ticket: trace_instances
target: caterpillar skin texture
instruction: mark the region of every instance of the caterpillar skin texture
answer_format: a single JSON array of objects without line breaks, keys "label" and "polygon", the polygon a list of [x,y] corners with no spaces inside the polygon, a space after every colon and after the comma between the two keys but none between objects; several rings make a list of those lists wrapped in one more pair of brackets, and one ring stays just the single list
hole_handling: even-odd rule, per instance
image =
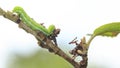
[{"label": "caterpillar skin texture", "polygon": [[93,34],[96,36],[99,35],[105,36],[109,36],[113,37],[118,35],[119,32],[120,34],[120,22],[111,22],[113,23],[106,24],[101,26],[96,29],[95,30]]},{"label": "caterpillar skin texture", "polygon": [[23,22],[29,27],[34,30],[38,30],[44,33],[45,35],[50,36],[52,34],[53,34],[54,29],[55,31],[55,26],[54,25],[50,25],[48,29],[47,29],[43,26],[40,24],[39,24],[35,21],[29,17],[22,7],[16,6],[15,8],[14,6],[13,12],[17,13],[20,17]]}]

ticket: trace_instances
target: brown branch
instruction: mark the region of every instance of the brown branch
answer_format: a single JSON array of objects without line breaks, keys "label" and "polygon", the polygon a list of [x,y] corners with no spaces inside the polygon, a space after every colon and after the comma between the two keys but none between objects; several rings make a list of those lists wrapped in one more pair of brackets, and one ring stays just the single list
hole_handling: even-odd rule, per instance
[{"label": "brown branch", "polygon": [[57,46],[47,37],[41,32],[39,31],[35,31],[30,28],[19,19],[18,15],[16,15],[9,11],[6,12],[0,8],[0,15],[18,24],[20,28],[24,29],[25,31],[33,35],[34,37],[35,35],[35,37],[38,41],[38,45],[42,47],[43,48],[49,49],[49,51],[54,53],[58,55],[63,58],[70,63],[76,68],[82,68],[80,63],[75,62],[73,59],[66,54]]}]

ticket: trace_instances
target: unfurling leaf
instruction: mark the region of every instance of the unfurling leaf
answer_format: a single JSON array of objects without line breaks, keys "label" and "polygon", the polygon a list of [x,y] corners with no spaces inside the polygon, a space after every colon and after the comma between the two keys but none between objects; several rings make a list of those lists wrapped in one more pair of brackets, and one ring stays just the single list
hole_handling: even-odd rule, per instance
[{"label": "unfurling leaf", "polygon": [[111,22],[113,23],[109,23],[101,26],[95,29],[93,35],[96,36],[108,36],[113,37],[117,36],[120,32],[120,22]]}]

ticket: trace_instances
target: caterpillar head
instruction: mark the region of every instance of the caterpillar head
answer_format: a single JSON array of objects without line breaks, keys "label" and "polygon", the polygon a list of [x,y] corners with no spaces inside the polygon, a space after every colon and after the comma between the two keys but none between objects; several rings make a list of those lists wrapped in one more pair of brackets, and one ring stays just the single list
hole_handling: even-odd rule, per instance
[{"label": "caterpillar head", "polygon": [[18,6],[17,6],[15,7],[14,8],[12,11],[17,13],[20,14],[25,11],[24,10],[22,7]]}]

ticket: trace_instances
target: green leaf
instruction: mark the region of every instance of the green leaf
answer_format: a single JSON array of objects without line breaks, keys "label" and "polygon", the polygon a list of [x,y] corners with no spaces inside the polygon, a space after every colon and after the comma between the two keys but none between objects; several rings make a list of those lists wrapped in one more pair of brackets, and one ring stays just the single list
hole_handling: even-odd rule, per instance
[{"label": "green leaf", "polygon": [[95,29],[93,35],[96,36],[106,36],[113,37],[117,36],[120,32],[120,22],[111,22],[113,23],[109,23],[101,26]]}]

